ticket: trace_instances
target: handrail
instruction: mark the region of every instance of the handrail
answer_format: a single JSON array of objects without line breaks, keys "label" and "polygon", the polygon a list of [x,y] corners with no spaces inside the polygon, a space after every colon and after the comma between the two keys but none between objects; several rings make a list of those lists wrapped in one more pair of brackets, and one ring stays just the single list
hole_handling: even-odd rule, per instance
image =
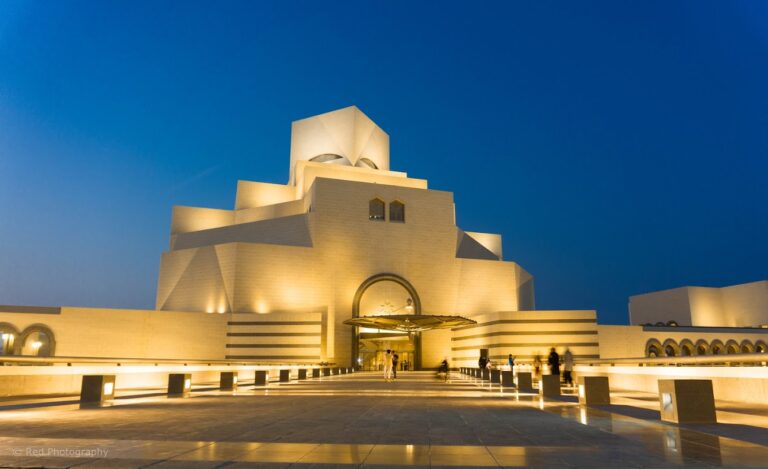
[{"label": "handrail", "polygon": [[162,364],[185,365],[203,365],[256,366],[335,366],[335,363],[300,363],[262,362],[250,360],[240,360],[214,359],[210,360],[196,359],[141,358],[111,357],[65,357],[61,356],[47,357],[19,356],[9,355],[11,356],[0,356],[0,364],[101,364],[131,364],[144,365],[151,364],[158,365]]},{"label": "handrail", "polygon": [[684,365],[738,363],[763,363],[768,362],[768,354],[764,353],[750,353],[746,354],[735,354],[713,355],[663,357],[616,358],[608,359],[576,360],[575,365],[637,365],[641,366],[645,364],[652,365],[666,364],[671,365]]}]

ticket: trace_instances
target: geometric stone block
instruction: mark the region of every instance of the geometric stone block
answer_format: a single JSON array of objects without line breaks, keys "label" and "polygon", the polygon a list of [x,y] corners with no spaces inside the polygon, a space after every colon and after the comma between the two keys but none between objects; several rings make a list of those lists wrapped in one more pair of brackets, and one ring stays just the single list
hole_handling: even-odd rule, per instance
[{"label": "geometric stone block", "polygon": [[520,392],[529,393],[534,392],[532,376],[532,373],[528,372],[517,372],[517,387]]},{"label": "geometric stone block", "polygon": [[279,371],[279,382],[289,382],[290,380],[290,370],[286,369],[282,369],[280,370]]},{"label": "geometric stone block", "polygon": [[220,390],[236,390],[237,388],[238,376],[238,372],[221,372],[220,377]]},{"label": "geometric stone block", "polygon": [[511,371],[502,371],[501,374],[501,386],[504,387],[514,387],[514,381],[513,372]]},{"label": "geometric stone block", "polygon": [[322,369],[323,372],[323,376],[330,376],[331,374],[331,368],[326,367]]},{"label": "geometric stone block", "polygon": [[254,375],[254,386],[266,386],[268,381],[268,371],[266,370],[255,370]]},{"label": "geometric stone block", "polygon": [[298,372],[298,380],[305,380],[307,377],[307,369],[299,369]]},{"label": "geometric stone block", "polygon": [[581,376],[578,388],[579,403],[585,405],[610,405],[610,400],[609,381],[608,377],[602,376]]},{"label": "geometric stone block", "polygon": [[168,396],[179,397],[185,397],[189,395],[191,391],[191,374],[187,373],[175,373],[169,374],[168,381],[168,387],[167,392]]},{"label": "geometric stone block", "polygon": [[712,380],[688,379],[671,379],[669,380],[658,380],[661,420],[676,423],[716,423],[716,414],[712,383]]},{"label": "geometric stone block", "polygon": [[321,374],[321,369],[319,368],[313,368],[312,371],[312,378],[319,378]]},{"label": "geometric stone block", "polygon": [[540,395],[547,397],[558,397],[561,395],[560,390],[560,375],[555,375],[552,374],[548,375],[543,375],[540,384]]},{"label": "geometric stone block", "polygon": [[485,368],[483,369],[482,370],[482,379],[485,380],[490,380],[490,370],[486,368]]},{"label": "geometric stone block", "polygon": [[115,375],[82,375],[81,387],[80,402],[84,403],[99,404],[113,399],[115,391]]},{"label": "geometric stone block", "polygon": [[495,369],[491,369],[493,370],[490,370],[491,377],[490,381],[492,382],[490,383],[500,384],[501,380],[501,370]]}]

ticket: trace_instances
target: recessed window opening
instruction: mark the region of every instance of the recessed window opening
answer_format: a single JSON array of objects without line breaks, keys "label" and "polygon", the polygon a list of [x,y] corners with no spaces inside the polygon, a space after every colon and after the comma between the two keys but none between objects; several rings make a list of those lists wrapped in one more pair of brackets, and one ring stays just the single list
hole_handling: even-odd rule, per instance
[{"label": "recessed window opening", "polygon": [[369,220],[376,221],[385,221],[385,203],[382,199],[374,198],[369,203]]},{"label": "recessed window opening", "polygon": [[402,202],[398,201],[393,201],[390,205],[390,216],[389,220],[392,222],[398,222],[405,223],[405,206]]}]

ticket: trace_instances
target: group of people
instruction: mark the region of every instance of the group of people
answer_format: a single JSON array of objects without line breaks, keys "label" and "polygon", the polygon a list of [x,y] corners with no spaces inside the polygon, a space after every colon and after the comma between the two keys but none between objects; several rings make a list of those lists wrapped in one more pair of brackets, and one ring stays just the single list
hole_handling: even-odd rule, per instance
[{"label": "group of people", "polygon": [[[561,358],[553,346],[547,359],[547,363],[550,370],[550,374],[555,375],[560,375],[560,366],[562,361],[563,369],[563,380],[567,386],[573,386],[573,380],[572,375],[574,363],[573,355],[568,347]],[[481,356],[478,362],[479,369],[493,369],[494,365],[492,361],[485,356]],[[534,374],[536,378],[540,378],[542,365],[541,357],[537,355],[533,359]],[[510,371],[514,372],[515,360],[512,354],[509,354],[507,364]]]},{"label": "group of people", "polygon": [[383,366],[385,382],[390,382],[395,379],[396,379],[398,362],[399,362],[399,357],[396,352],[389,349],[387,349],[385,354]]}]

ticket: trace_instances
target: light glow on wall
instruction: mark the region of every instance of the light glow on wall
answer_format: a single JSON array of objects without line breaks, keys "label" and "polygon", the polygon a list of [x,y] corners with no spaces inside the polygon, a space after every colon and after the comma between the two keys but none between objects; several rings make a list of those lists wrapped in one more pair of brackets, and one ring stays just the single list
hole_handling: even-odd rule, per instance
[{"label": "light glow on wall", "polygon": [[191,386],[191,380],[190,378],[186,378],[184,382],[184,388],[185,390],[189,390]]},{"label": "light glow on wall", "polygon": [[111,396],[113,394],[114,390],[114,383],[110,382],[106,382],[103,386],[103,394],[107,396]]}]

